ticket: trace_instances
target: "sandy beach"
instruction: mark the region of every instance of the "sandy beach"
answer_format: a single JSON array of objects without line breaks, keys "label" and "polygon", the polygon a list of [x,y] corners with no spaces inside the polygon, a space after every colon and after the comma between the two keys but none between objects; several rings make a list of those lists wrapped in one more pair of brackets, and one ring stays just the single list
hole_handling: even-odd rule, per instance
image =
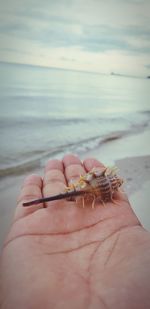
[{"label": "sandy beach", "polygon": [[[119,169],[121,175],[125,180],[124,188],[128,195],[132,206],[135,212],[139,218],[144,227],[150,231],[150,209],[149,205],[150,197],[150,146],[148,142],[150,135],[150,130],[147,130],[136,135],[128,136],[122,139],[113,141],[106,144],[92,151],[90,151],[85,155],[81,154],[81,159],[88,157],[94,157],[102,161],[104,164],[109,165],[115,164]],[[14,177],[6,177],[1,181],[0,186],[0,248],[6,235],[9,230],[15,207],[18,194],[23,181],[26,176],[25,174]],[[33,172],[42,175],[43,171],[42,169],[38,169]]]}]

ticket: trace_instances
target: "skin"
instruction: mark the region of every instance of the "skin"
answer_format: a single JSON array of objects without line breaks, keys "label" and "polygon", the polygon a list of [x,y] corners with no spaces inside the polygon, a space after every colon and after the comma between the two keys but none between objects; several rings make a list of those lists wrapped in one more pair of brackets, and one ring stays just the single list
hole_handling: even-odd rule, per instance
[{"label": "skin", "polygon": [[133,211],[125,194],[119,192],[115,197],[116,204],[108,203],[105,207],[101,204],[96,204],[94,210],[87,204],[83,209],[82,204],[63,200],[48,203],[44,209],[42,204],[24,208],[21,203],[34,199],[55,194],[62,192],[70,180],[74,179],[96,167],[103,169],[103,164],[94,159],[86,159],[83,163],[77,156],[67,155],[62,161],[52,160],[47,163],[43,179],[37,175],[28,176],[22,187],[12,225],[1,254],[1,295],[0,300],[2,309],[39,309],[44,308],[63,309],[88,309],[111,309],[115,308],[124,309],[150,309],[150,233],[143,228]]}]

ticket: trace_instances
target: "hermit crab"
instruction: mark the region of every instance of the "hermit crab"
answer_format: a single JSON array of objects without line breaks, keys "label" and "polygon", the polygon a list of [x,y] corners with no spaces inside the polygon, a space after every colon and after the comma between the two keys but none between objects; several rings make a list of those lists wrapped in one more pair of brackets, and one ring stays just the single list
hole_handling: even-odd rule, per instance
[{"label": "hermit crab", "polygon": [[81,175],[78,181],[72,183],[66,188],[64,192],[59,194],[35,200],[30,201],[23,203],[23,206],[29,206],[45,202],[64,199],[77,201],[81,200],[84,208],[85,206],[85,201],[92,201],[92,208],[94,208],[96,200],[97,201],[101,202],[104,206],[107,202],[111,201],[115,203],[114,199],[114,195],[119,189],[123,183],[123,179],[117,175],[116,170],[117,170],[116,166],[111,168],[107,167],[102,170],[98,169],[99,168],[94,168],[89,172],[84,175]]}]

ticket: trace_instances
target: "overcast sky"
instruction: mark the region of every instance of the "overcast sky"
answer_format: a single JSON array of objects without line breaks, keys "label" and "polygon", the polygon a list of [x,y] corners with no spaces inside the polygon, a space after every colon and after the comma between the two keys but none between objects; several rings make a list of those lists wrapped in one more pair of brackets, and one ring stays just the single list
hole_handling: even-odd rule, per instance
[{"label": "overcast sky", "polygon": [[62,68],[104,73],[116,72],[119,73],[145,76],[150,74],[150,0],[34,0],[0,0],[0,61],[15,62]]}]

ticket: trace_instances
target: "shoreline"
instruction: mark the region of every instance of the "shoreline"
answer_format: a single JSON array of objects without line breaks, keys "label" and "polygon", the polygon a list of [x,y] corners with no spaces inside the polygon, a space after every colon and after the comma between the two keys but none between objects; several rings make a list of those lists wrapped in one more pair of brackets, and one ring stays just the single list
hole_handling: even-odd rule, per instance
[{"label": "shoreline", "polygon": [[[150,131],[148,130],[143,132],[132,136],[123,137],[123,139],[110,141],[110,142],[96,149],[91,151],[87,151],[86,156],[81,152],[80,158],[83,159],[86,157],[94,157],[102,162],[106,165],[115,165],[119,168],[121,176],[126,179],[126,183],[124,186],[127,193],[133,209],[136,214],[139,218],[144,227],[150,230],[150,206],[149,208],[150,192],[149,188],[150,186],[150,146],[148,142],[150,135]],[[17,198],[24,179],[30,172],[21,175],[10,177],[5,177],[0,183],[0,248],[9,229],[12,220]],[[43,167],[31,171],[42,176],[43,172]]]},{"label": "shoreline", "polygon": [[[150,128],[149,129],[148,121],[146,127],[145,124],[141,125],[128,129],[112,131],[111,133],[107,133],[101,136],[101,135],[83,139],[75,143],[69,143],[65,145],[58,146],[48,150],[43,151],[39,151],[40,154],[35,154],[29,158],[22,157],[22,160],[17,161],[14,163],[6,165],[0,167],[0,184],[4,177],[13,177],[21,175],[26,173],[26,172],[30,173],[34,172],[35,169],[39,169],[43,167],[48,159],[56,158],[61,159],[66,153],[76,153],[80,156],[84,156],[87,152],[90,153],[95,153],[96,157],[98,153],[101,148],[103,153],[107,149],[107,157],[111,146],[122,142],[122,140],[125,141],[133,137],[143,134],[145,135],[145,132],[149,132]],[[150,138],[150,133],[148,133],[148,134]],[[149,151],[150,154],[150,148]],[[116,152],[115,155],[116,158]],[[66,151],[67,148],[67,152]]]},{"label": "shoreline", "polygon": [[[87,151],[87,155],[92,157],[92,156],[101,161],[106,165],[114,165],[116,161],[122,159],[135,157],[146,156],[150,155],[150,142],[149,144],[150,136],[150,127],[149,127],[144,130],[144,131],[129,135],[125,135],[124,137],[120,139],[116,139],[112,140],[107,143],[103,144],[96,148],[91,150]],[[82,153],[80,156],[82,160],[85,157]]]}]

